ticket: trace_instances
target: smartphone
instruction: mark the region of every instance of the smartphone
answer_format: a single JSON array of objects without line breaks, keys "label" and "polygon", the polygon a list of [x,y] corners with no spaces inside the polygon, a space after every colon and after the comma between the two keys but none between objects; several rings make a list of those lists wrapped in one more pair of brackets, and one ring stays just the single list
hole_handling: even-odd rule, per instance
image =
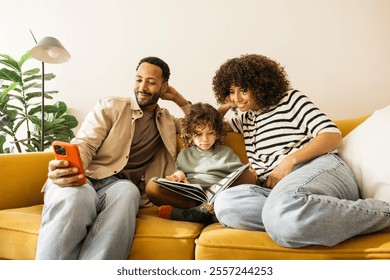
[{"label": "smartphone", "polygon": [[76,181],[74,182],[80,184],[85,184],[86,180],[79,151],[78,147],[76,144],[60,141],[55,141],[51,144],[54,150],[56,160],[65,160],[69,162],[69,166],[78,168],[79,172],[78,174],[83,174],[84,176],[83,178]]}]

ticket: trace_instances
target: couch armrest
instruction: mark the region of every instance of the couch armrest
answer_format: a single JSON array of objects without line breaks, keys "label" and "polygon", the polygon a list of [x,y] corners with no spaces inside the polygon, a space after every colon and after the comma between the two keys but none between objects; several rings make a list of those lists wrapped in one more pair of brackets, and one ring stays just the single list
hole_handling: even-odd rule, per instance
[{"label": "couch armrest", "polygon": [[48,166],[49,161],[54,158],[54,154],[51,152],[30,152],[32,153],[8,154],[0,154],[0,210],[14,208],[31,206],[43,203],[43,196],[41,189],[47,178]]}]

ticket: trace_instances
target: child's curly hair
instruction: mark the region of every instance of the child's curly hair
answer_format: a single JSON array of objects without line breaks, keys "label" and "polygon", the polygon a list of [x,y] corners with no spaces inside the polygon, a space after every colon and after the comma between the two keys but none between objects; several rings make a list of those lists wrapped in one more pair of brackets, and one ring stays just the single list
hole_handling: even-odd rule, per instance
[{"label": "child's curly hair", "polygon": [[226,132],[224,124],[223,119],[218,111],[214,107],[209,104],[200,102],[192,105],[189,112],[182,120],[182,128],[180,138],[183,140],[185,147],[189,147],[193,146],[193,136],[195,135],[195,131],[196,127],[200,126],[204,127],[208,124],[215,132],[217,138],[214,145],[217,144],[222,144],[225,136]]},{"label": "child's curly hair", "polygon": [[267,111],[273,106],[277,105],[284,93],[290,89],[290,83],[284,68],[277,62],[265,56],[254,54],[247,54],[239,57],[227,60],[216,72],[212,82],[213,90],[218,103],[221,104],[226,104],[226,99],[229,94],[231,86],[239,87],[242,91],[250,90],[252,91],[256,104],[260,106],[262,110]]}]

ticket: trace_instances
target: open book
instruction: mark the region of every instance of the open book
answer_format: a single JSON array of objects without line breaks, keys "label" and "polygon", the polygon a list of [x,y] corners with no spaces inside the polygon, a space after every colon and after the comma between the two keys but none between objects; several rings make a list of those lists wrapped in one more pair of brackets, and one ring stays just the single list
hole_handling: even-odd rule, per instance
[{"label": "open book", "polygon": [[189,198],[193,199],[197,201],[213,204],[215,199],[220,192],[230,187],[235,180],[249,167],[250,163],[247,163],[241,167],[231,173],[213,185],[205,192],[199,184],[189,184],[181,182],[176,182],[163,178],[153,178],[154,182],[165,188]]}]

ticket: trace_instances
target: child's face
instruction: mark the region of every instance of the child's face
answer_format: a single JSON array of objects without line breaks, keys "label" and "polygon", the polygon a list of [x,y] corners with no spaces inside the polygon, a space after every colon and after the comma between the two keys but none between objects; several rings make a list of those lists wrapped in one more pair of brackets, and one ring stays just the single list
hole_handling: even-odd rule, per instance
[{"label": "child's face", "polygon": [[210,150],[213,146],[217,138],[215,131],[216,130],[213,130],[209,124],[204,125],[197,125],[194,131],[193,141],[196,146],[201,150],[206,151]]},{"label": "child's face", "polygon": [[235,103],[235,104],[240,111],[243,112],[250,110],[256,111],[260,109],[255,100],[253,97],[253,94],[251,90],[244,91],[238,87],[234,86],[230,86],[230,100]]}]

